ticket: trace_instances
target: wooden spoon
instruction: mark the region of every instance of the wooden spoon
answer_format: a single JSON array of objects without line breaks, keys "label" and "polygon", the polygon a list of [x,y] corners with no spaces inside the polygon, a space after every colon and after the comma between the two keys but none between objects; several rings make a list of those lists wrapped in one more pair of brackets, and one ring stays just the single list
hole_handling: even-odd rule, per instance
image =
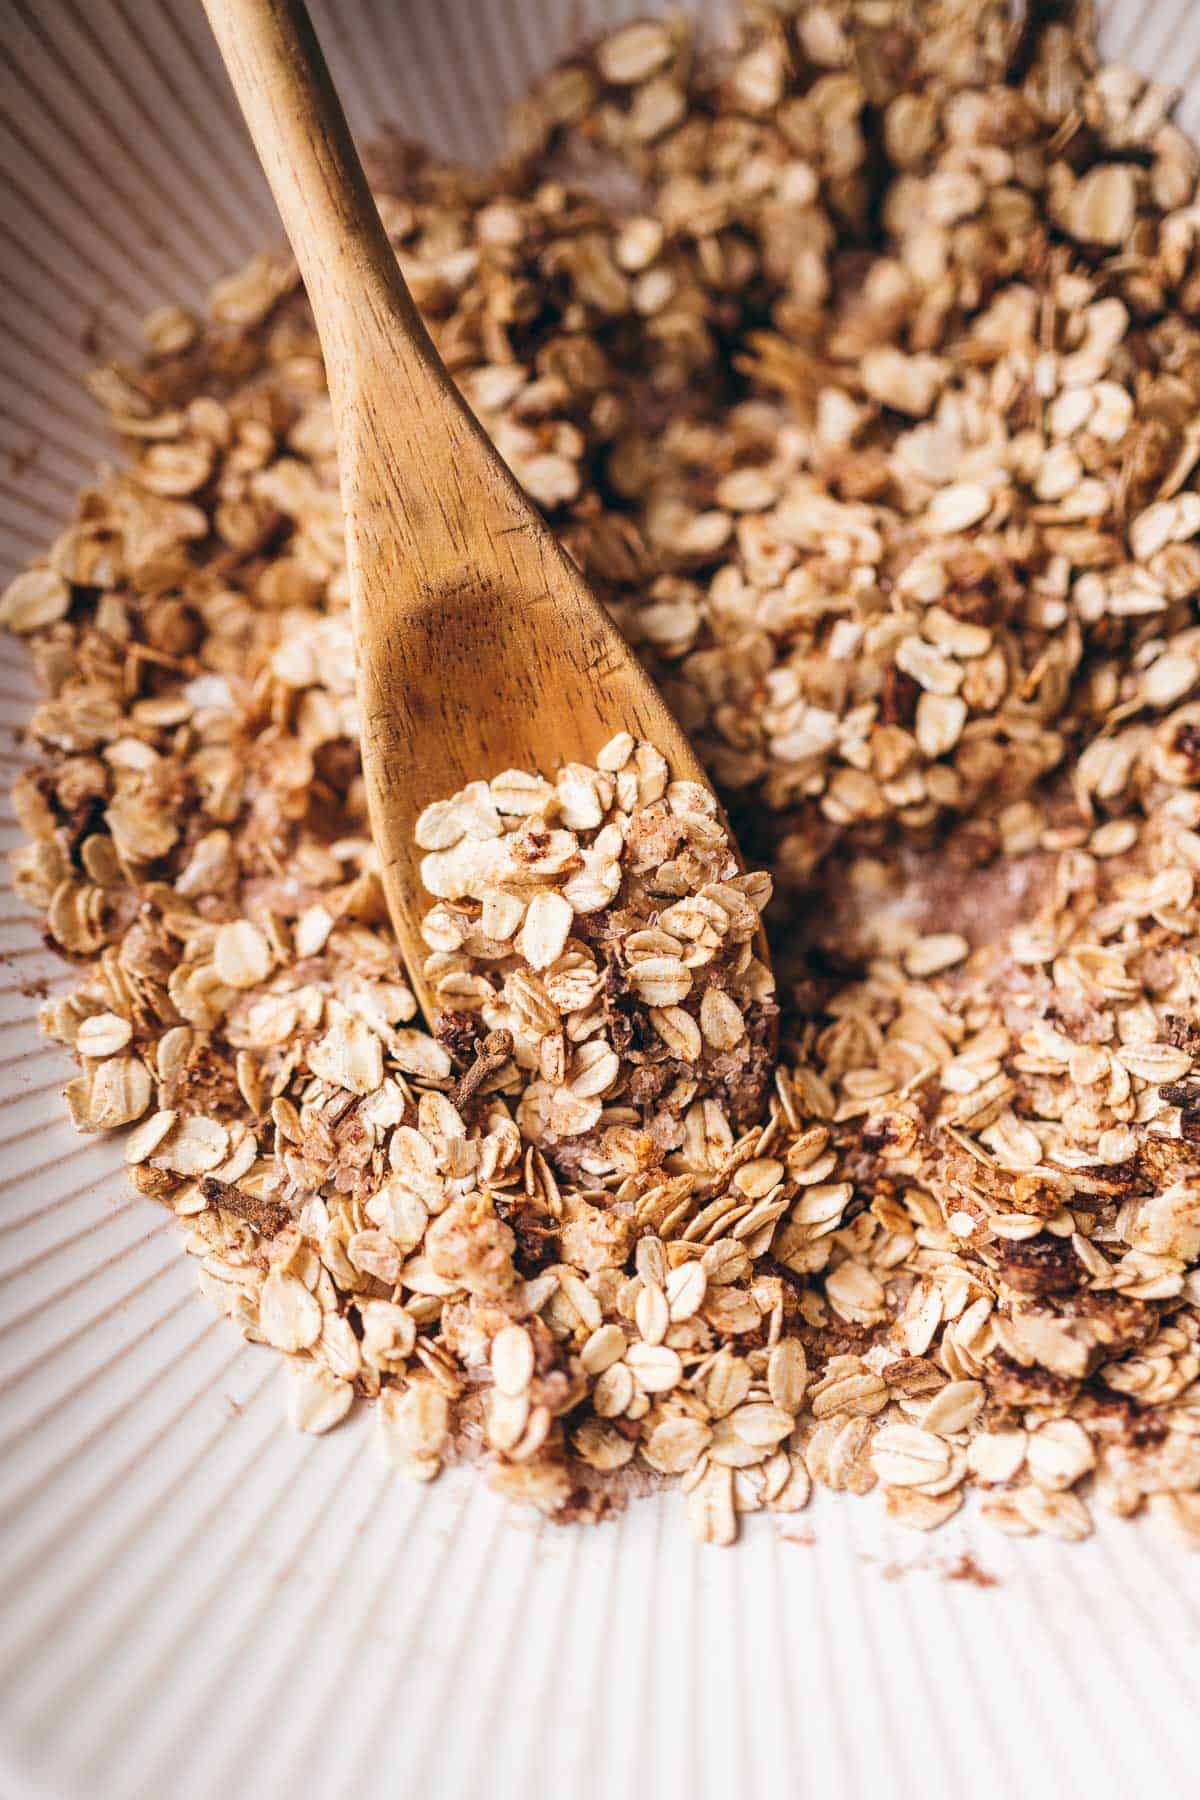
[{"label": "wooden spoon", "polygon": [[655,743],[678,778],[707,781],[693,752],[648,676],[488,440],[446,371],[407,290],[366,181],[303,0],[203,0],[298,262],[323,348],[334,418],[347,537],[366,788],[391,916],[415,991],[427,1016],[433,1016],[418,922],[429,903],[420,882],[414,823],[427,803],[512,767],[551,772],[565,760],[588,761],[620,729]]}]

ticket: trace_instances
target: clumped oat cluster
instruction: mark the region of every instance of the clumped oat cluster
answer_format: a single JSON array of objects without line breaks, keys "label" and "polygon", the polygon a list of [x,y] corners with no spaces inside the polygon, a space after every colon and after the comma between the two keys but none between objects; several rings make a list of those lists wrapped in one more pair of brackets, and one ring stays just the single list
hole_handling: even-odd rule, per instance
[{"label": "clumped oat cluster", "polygon": [[559,1174],[591,1187],[613,1187],[680,1151],[688,1168],[706,1174],[732,1150],[735,1130],[759,1121],[770,1081],[771,1041],[777,1013],[772,975],[753,948],[772,883],[766,874],[741,875],[711,791],[696,780],[673,780],[661,753],[623,732],[601,750],[595,768],[569,764],[553,783],[536,774],[512,770],[429,807],[417,823],[424,884],[441,902],[426,914],[421,930],[431,952],[423,969],[436,1003],[435,1030],[462,1058],[490,1030],[488,1058],[502,1064],[489,1085],[516,1094],[516,1121],[525,1142],[544,1152]]},{"label": "clumped oat cluster", "polygon": [[483,779],[431,811],[421,824],[433,904],[425,925],[442,1028],[430,1035],[401,973],[366,830],[345,577],[323,369],[293,267],[266,254],[214,292],[204,321],[167,306],[147,322],[148,356],[94,377],[130,460],[81,496],[77,519],[2,599],[2,618],[30,638],[45,692],[30,727],[40,761],[19,787],[21,890],[83,979],[45,1009],[46,1028],[75,1049],[81,1072],[67,1090],[81,1129],[134,1128],[126,1141],[136,1186],[175,1210],[203,1285],[250,1335],[288,1354],[295,1423],[320,1432],[367,1396],[389,1457],[421,1479],[482,1451],[500,1491],[559,1518],[595,1516],[657,1476],[680,1476],[697,1534],[725,1543],[743,1512],[805,1505],[812,1485],[877,1492],[890,1515],[929,1529],[978,1487],[982,1515],[1008,1533],[1083,1537],[1095,1503],[1200,1536],[1200,261],[1196,153],[1170,121],[1171,93],[1124,69],[1097,65],[1087,13],[1015,36],[1000,0],[854,0],[747,15],[736,48],[708,52],[682,23],[633,25],[561,67],[522,107],[509,161],[481,177],[384,144],[372,170],[399,257],[442,351],[502,453],[595,584],[685,722],[759,868],[768,867],[781,1014],[778,1066],[771,987],[753,948],[769,882],[738,874],[702,791],[671,782],[650,745],[599,745],[594,766]]}]

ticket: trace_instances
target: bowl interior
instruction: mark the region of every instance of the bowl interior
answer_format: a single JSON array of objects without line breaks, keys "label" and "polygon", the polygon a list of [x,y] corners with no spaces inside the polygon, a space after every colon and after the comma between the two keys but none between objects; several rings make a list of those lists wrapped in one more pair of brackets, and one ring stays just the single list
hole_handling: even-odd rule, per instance
[{"label": "bowl interior", "polygon": [[[73,1136],[59,1096],[68,1061],[38,1036],[37,1000],[68,977],[7,885],[0,892],[0,1413],[1,1789],[54,1795],[239,1794],[349,1793],[388,1766],[397,1782],[455,1796],[514,1793],[535,1762],[587,1795],[650,1791],[778,1796],[784,1770],[802,1792],[920,1794],[936,1765],[978,1794],[1195,1787],[1186,1650],[1198,1627],[1174,1557],[1133,1529],[1081,1548],[986,1541],[979,1557],[1005,1584],[986,1595],[938,1579],[862,1505],[822,1510],[819,1551],[763,1534],[723,1561],[698,1553],[657,1503],[588,1535],[514,1531],[478,1485],[415,1494],[379,1475],[359,1433],[315,1445],[282,1434],[274,1361],[244,1349],[197,1295],[166,1216],[125,1192],[119,1146]],[[6,0],[0,41],[0,585],[54,536],[111,441],[78,376],[107,352],[137,345],[141,317],[166,299],[200,302],[210,284],[280,233],[197,0]],[[449,154],[480,162],[501,145],[507,105],[579,38],[663,7],[654,0],[313,0],[317,25],[359,137],[389,123]],[[1100,0],[1104,51],[1185,91],[1178,118],[1200,132],[1200,4],[1195,0]],[[33,691],[22,646],[0,637],[0,849],[19,841],[6,797]],[[877,1571],[895,1557],[914,1579],[885,1583]],[[699,0],[689,8],[718,25],[723,0]]]}]

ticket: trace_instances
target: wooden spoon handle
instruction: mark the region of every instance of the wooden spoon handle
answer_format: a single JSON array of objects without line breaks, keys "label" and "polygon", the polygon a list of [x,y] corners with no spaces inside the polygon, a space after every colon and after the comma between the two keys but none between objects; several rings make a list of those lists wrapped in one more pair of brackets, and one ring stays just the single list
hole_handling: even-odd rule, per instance
[{"label": "wooden spoon handle", "polygon": [[202,0],[294,252],[315,315],[332,391],[348,396],[363,359],[384,350],[404,356],[410,377],[418,369],[437,388],[454,392],[397,265],[303,0]]},{"label": "wooden spoon handle", "polygon": [[[397,615],[420,609],[447,582],[477,598],[494,589],[494,570],[478,569],[479,544],[500,532],[538,533],[534,574],[561,555],[444,368],[396,263],[303,0],[204,0],[204,5],[300,268],[322,346],[335,422],[361,671],[379,655],[392,662],[398,651],[390,630]],[[387,579],[366,583],[357,576],[363,559],[386,569]],[[518,550],[511,540],[501,545],[506,566]]]}]

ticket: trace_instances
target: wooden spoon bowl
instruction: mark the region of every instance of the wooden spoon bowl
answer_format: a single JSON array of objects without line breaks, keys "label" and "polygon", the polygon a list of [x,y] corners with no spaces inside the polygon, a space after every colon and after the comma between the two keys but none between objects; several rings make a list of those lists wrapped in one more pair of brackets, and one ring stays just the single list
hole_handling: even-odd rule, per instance
[{"label": "wooden spoon bowl", "polygon": [[621,729],[655,743],[676,778],[707,781],[695,755],[643,668],[478,425],[437,354],[399,271],[302,0],[204,0],[207,12],[289,236],[309,296],[326,361],[345,514],[367,796],[390,912],[415,992],[428,1018],[432,1013],[419,926],[426,905],[412,829],[426,804],[511,767],[549,772],[566,760],[588,761]]}]

